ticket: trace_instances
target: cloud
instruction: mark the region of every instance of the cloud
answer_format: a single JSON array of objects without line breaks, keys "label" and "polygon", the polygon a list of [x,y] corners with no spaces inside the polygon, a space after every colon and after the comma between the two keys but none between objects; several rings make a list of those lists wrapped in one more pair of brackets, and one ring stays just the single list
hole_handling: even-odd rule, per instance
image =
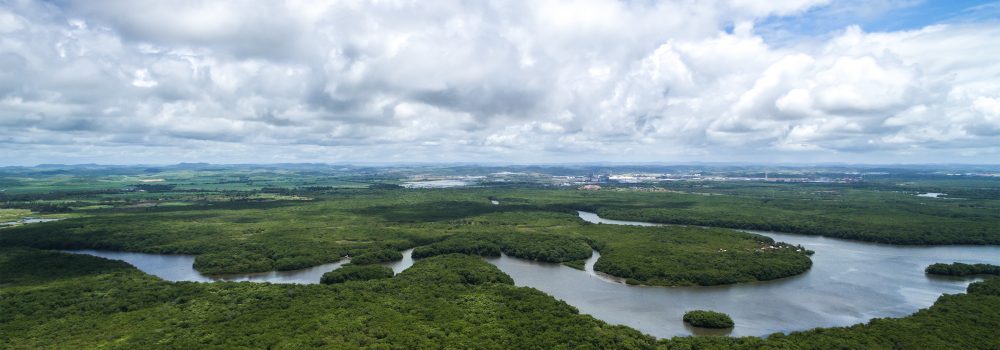
[{"label": "cloud", "polygon": [[815,7],[828,4],[830,0],[798,0],[776,1],[735,0],[728,1],[732,7],[740,11],[746,12],[749,16],[762,17],[772,15],[788,15],[802,12]]},{"label": "cloud", "polygon": [[291,0],[253,5],[235,1],[6,2],[0,8],[0,139],[11,163],[216,161],[221,162],[316,161],[500,161],[523,162],[618,160],[651,161],[726,160],[895,160],[907,155],[925,161],[995,157],[1000,139],[999,84],[1000,28],[993,22],[954,23],[894,32],[867,32],[849,22],[821,38],[773,44],[754,27],[776,17],[794,18],[819,8],[834,12],[842,3],[822,0],[661,2],[598,0],[464,2],[374,1],[315,2]]}]

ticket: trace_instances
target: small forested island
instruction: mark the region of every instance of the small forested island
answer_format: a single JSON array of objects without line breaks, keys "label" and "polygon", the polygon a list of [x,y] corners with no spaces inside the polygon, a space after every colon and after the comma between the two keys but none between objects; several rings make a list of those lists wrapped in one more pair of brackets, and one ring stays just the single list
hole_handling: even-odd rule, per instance
[{"label": "small forested island", "polygon": [[806,250],[778,242],[765,236],[726,229],[672,226],[654,227],[607,227],[610,225],[590,225],[581,230],[598,242],[601,259],[596,262],[594,269],[615,276],[625,278],[627,283],[638,285],[683,286],[697,285],[706,286],[772,280],[797,275],[808,271],[813,264]]},{"label": "small forested island", "polygon": [[683,321],[693,326],[705,328],[714,328],[721,329],[734,327],[734,322],[729,315],[720,312],[703,310],[693,310],[685,313],[683,317]]},{"label": "small forested island", "polygon": [[925,270],[926,274],[951,276],[962,276],[985,275],[1000,275],[1000,266],[989,264],[968,264],[956,262],[951,264],[939,263],[929,265]]}]

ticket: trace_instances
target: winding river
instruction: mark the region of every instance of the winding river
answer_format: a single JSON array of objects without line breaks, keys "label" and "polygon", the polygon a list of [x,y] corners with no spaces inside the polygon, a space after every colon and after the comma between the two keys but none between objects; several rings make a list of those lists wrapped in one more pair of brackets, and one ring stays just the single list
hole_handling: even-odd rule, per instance
[{"label": "winding river", "polygon": [[[296,270],[238,274],[216,275],[208,275],[200,273],[193,268],[195,255],[175,255],[140,253],[98,250],[63,250],[65,252],[91,255],[111,259],[125,261],[146,273],[170,281],[214,282],[225,281],[242,281],[299,284],[317,284],[324,273],[337,269],[350,260],[346,259],[332,263],[319,265],[308,268]],[[382,263],[382,265],[392,268],[397,274],[413,264],[412,253],[413,249],[403,250],[403,259],[397,261]]]},{"label": "winding river", "polygon": [[[578,308],[581,312],[613,324],[626,325],[657,337],[704,335],[762,336],[776,332],[787,332],[822,327],[845,326],[865,322],[874,317],[902,317],[929,306],[943,293],[962,293],[974,279],[936,278],[925,275],[923,270],[927,265],[938,262],[988,263],[1000,264],[1000,246],[944,246],[922,247],[885,245],[821,237],[768,232],[748,231],[769,236],[778,241],[802,245],[814,251],[812,269],[801,275],[774,281],[711,287],[660,287],[630,286],[593,270],[594,263],[601,257],[597,251],[587,260],[585,272],[558,264],[542,263],[505,256],[486,259],[514,278],[515,284],[539,289]],[[250,281],[280,283],[317,283],[323,273],[339,268],[343,261],[300,270],[221,276],[205,276],[192,269],[194,256],[165,255],[83,250],[70,251],[127,261],[144,272],[172,281]],[[681,320],[683,313],[693,309],[709,309],[729,313],[737,325],[732,330],[716,331],[688,327]],[[597,224],[660,226],[660,224],[602,219],[593,213],[579,212],[580,219]],[[404,260],[384,264],[399,273],[413,264],[412,249],[404,252]]]}]

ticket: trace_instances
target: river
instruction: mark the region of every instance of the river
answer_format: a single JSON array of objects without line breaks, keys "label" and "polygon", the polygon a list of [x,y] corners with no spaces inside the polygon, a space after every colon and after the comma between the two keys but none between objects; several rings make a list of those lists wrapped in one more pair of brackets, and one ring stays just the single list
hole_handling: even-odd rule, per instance
[{"label": "river", "polygon": [[[254,273],[216,275],[208,275],[200,273],[193,268],[195,255],[173,255],[97,250],[64,250],[64,252],[92,255],[110,259],[125,261],[146,273],[170,281],[214,282],[225,281],[241,281],[304,284],[317,284],[324,273],[337,269],[350,260],[345,259],[333,263],[323,264],[304,269],[284,271],[275,271]],[[387,262],[380,264],[393,269],[394,273],[399,273],[413,264],[412,253],[413,249],[408,249],[403,252],[403,259],[397,261]]]},{"label": "river", "polygon": [[[802,245],[814,251],[812,268],[804,274],[774,281],[707,287],[655,287],[626,285],[612,277],[593,271],[593,265],[601,255],[595,251],[582,271],[557,264],[535,262],[506,256],[486,259],[512,277],[517,285],[536,288],[578,308],[581,312],[613,324],[626,325],[660,338],[695,334],[702,335],[762,336],[777,332],[787,332],[822,327],[845,326],[865,322],[874,317],[903,317],[929,306],[943,293],[962,293],[974,279],[928,277],[923,271],[927,265],[938,262],[991,263],[1000,265],[1000,246],[942,246],[922,247],[885,245],[821,237],[769,232],[748,231],[769,236],[778,241]],[[147,273],[172,281],[250,281],[280,283],[317,283],[323,273],[338,268],[342,261],[301,270],[220,276],[205,276],[192,269],[194,256],[186,256],[80,250],[70,251],[126,261]],[[693,309],[708,309],[728,313],[737,325],[731,330],[709,330],[690,327],[681,322],[683,313]],[[591,223],[623,225],[656,226],[660,224],[602,219],[593,213],[579,212],[580,218]],[[413,264],[412,249],[404,252],[404,260],[382,264],[399,273]]]}]

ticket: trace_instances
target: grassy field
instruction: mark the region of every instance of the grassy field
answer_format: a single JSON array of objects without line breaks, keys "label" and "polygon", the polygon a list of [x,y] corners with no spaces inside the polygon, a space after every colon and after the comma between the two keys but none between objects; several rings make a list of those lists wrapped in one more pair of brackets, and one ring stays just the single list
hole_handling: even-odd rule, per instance
[{"label": "grassy field", "polygon": [[23,217],[32,215],[32,211],[25,209],[0,209],[0,222],[18,221]]}]

